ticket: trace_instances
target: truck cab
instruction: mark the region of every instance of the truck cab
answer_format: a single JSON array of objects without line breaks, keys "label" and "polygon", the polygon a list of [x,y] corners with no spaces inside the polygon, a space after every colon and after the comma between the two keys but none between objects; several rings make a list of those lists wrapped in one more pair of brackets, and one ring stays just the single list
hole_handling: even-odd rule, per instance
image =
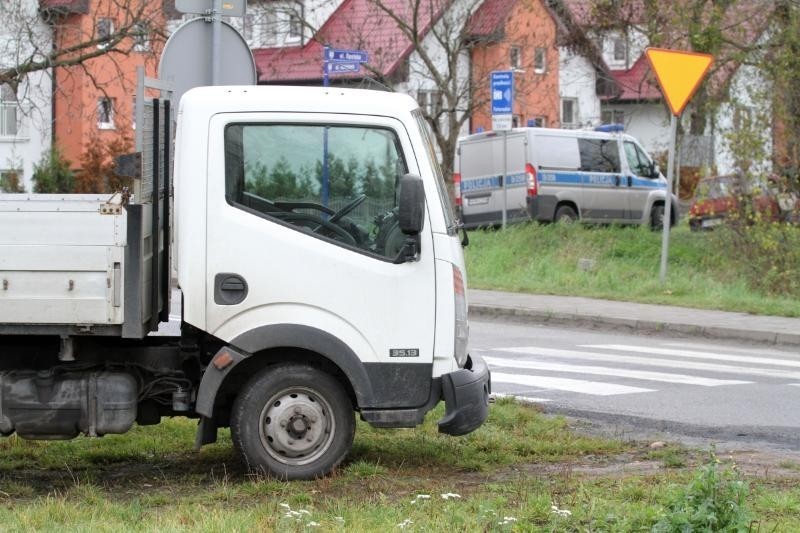
[{"label": "truck cab", "polygon": [[[144,406],[141,389],[135,417],[141,422],[179,413],[200,419],[197,445],[214,441],[217,427],[231,426],[234,443],[251,469],[294,480],[327,474],[343,460],[353,440],[353,411],[376,427],[414,427],[442,399],[447,413],[438,425],[441,432],[458,436],[478,428],[488,415],[489,372],[481,358],[469,354],[465,265],[455,219],[427,127],[415,101],[404,95],[339,88],[249,87],[199,87],[184,94],[177,115],[174,174],[174,223],[165,246],[171,247],[182,303],[181,336],[161,343],[177,351],[171,371],[180,382],[180,400],[167,408]],[[72,331],[74,361],[108,367],[96,345]],[[148,366],[153,350],[137,351],[128,341],[126,364]],[[4,426],[0,411],[0,431],[8,433],[25,420],[17,409]],[[43,421],[26,436],[55,437]],[[0,403],[9,414],[16,398],[9,391]],[[0,371],[0,388],[14,378]],[[122,261],[115,264],[124,279],[128,264]],[[68,313],[59,322],[70,326]]]}]

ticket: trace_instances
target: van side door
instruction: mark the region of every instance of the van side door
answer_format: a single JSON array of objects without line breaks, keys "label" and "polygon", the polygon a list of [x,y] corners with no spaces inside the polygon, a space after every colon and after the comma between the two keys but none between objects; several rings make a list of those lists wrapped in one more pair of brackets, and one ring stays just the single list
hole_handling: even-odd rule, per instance
[{"label": "van side door", "polygon": [[619,146],[616,139],[584,138],[578,137],[581,164],[583,195],[583,206],[582,219],[607,222],[616,221],[625,221],[627,217],[628,205],[628,196],[626,188],[623,184],[620,161]]}]

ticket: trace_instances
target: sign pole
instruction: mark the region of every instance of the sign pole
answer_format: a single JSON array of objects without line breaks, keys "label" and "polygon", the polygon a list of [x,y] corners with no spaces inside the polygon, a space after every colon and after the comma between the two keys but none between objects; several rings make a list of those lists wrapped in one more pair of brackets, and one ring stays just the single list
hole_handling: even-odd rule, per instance
[{"label": "sign pole", "polygon": [[324,45],[323,52],[323,87],[329,87],[329,74],[328,70],[329,70],[328,66],[329,60],[328,61],[329,51],[329,47]]},{"label": "sign pole", "polygon": [[221,24],[222,0],[214,0],[211,13],[212,17],[212,34],[211,75],[211,85],[218,85],[220,82],[220,55],[221,33]]},{"label": "sign pole", "polygon": [[502,179],[503,199],[502,222],[502,229],[506,230],[507,220],[507,132],[505,129],[503,132],[503,172]]},{"label": "sign pole", "polygon": [[665,284],[667,271],[667,262],[671,221],[671,197],[674,172],[677,129],[677,118],[675,114],[672,114],[670,124],[670,142],[668,152],[667,179],[667,192],[665,201],[664,214],[662,225],[662,250],[660,272],[660,281],[663,286]]}]

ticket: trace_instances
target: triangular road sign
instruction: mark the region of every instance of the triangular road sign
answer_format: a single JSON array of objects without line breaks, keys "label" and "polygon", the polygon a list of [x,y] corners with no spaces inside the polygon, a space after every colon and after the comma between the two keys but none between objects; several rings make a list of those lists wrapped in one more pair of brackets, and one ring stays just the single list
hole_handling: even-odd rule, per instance
[{"label": "triangular road sign", "polygon": [[655,48],[646,48],[646,55],[655,73],[662,91],[673,114],[679,116],[699,86],[711,66],[714,58],[708,54],[697,53]]}]

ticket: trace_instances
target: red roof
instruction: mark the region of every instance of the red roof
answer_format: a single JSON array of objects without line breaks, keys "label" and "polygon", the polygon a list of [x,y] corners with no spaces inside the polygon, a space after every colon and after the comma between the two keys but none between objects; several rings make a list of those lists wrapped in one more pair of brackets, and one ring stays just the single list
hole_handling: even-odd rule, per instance
[{"label": "red roof", "polygon": [[647,101],[660,100],[662,96],[657,82],[651,72],[650,66],[645,55],[642,55],[629,70],[618,70],[610,71],[612,76],[616,82],[621,91],[619,95],[614,98],[615,101]]},{"label": "red roof", "polygon": [[[403,30],[403,24],[411,25],[413,19],[412,4],[406,0],[383,0],[384,11],[373,0],[345,0],[320,29],[312,40],[300,47],[287,47],[256,49],[254,55],[260,83],[291,82],[308,82],[322,79],[323,42],[335,48],[365,50],[369,55],[369,62],[362,66],[362,73],[336,74],[336,78],[361,78],[365,76],[385,77],[391,75],[404,61],[413,50],[412,42]],[[421,0],[417,18],[417,34],[421,37],[425,35],[432,25],[442,14],[450,0]],[[398,18],[399,22],[394,20],[390,14]]]},{"label": "red roof", "polygon": [[472,14],[467,23],[466,30],[466,34],[471,37],[490,37],[502,31],[506,21],[513,8],[516,4],[518,0],[484,0],[478,9]]}]

